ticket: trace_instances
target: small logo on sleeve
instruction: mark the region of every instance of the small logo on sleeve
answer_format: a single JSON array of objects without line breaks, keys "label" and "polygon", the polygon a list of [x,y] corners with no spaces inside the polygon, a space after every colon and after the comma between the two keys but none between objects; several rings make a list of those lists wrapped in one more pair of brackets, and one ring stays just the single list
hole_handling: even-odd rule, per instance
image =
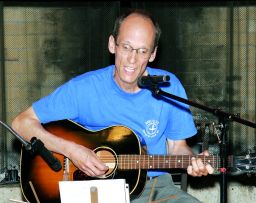
[{"label": "small logo on sleeve", "polygon": [[149,120],[145,122],[146,126],[146,129],[144,130],[143,131],[146,136],[152,138],[156,136],[159,131],[158,129],[159,125],[159,121],[155,120]]}]

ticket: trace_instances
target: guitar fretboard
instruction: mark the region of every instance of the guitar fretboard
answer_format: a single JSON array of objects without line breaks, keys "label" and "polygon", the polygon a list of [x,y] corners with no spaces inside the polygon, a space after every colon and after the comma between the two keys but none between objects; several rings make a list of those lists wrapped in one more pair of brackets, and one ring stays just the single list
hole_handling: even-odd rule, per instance
[{"label": "guitar fretboard", "polygon": [[[186,169],[190,164],[191,166],[191,161],[192,157],[199,158],[201,159],[204,164],[209,164],[214,168],[219,168],[221,161],[219,156],[212,155],[208,156],[200,155],[150,155],[132,155],[128,154],[130,155],[119,155],[118,158],[118,168],[122,170],[135,169],[168,169],[175,168]],[[232,160],[232,156],[228,156],[228,166],[232,166],[233,165]]]}]

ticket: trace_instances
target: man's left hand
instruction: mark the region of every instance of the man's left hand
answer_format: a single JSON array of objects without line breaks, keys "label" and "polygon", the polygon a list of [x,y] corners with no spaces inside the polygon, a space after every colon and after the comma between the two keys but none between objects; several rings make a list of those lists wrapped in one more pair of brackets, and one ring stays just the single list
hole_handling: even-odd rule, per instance
[{"label": "man's left hand", "polygon": [[[192,176],[197,177],[205,176],[214,172],[214,168],[209,164],[204,164],[200,158],[198,158],[192,157],[191,162],[192,163],[187,169],[187,173]],[[202,155],[209,156],[209,154],[208,150],[206,150],[202,153],[201,153]]]}]

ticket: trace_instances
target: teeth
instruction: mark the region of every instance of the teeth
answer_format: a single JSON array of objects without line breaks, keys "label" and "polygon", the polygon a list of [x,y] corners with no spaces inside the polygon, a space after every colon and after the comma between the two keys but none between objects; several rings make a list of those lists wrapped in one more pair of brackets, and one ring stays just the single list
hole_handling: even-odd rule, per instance
[{"label": "teeth", "polygon": [[130,67],[126,67],[125,70],[129,72],[134,72],[135,70],[135,69]]}]

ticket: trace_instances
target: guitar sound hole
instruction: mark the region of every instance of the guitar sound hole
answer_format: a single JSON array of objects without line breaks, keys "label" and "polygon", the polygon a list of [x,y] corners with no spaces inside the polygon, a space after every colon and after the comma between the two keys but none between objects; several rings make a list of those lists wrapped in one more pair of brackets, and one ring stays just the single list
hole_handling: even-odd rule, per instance
[{"label": "guitar sound hole", "polygon": [[[105,174],[101,176],[97,176],[96,178],[106,178],[112,175],[115,171],[117,167],[117,157],[113,150],[107,147],[100,147],[96,149],[95,150],[96,155],[101,159],[99,160],[103,161],[109,168],[109,169]],[[73,179],[76,180],[86,180],[95,178],[96,177],[91,177],[87,175],[83,172],[80,170],[76,170],[73,174]]]}]

